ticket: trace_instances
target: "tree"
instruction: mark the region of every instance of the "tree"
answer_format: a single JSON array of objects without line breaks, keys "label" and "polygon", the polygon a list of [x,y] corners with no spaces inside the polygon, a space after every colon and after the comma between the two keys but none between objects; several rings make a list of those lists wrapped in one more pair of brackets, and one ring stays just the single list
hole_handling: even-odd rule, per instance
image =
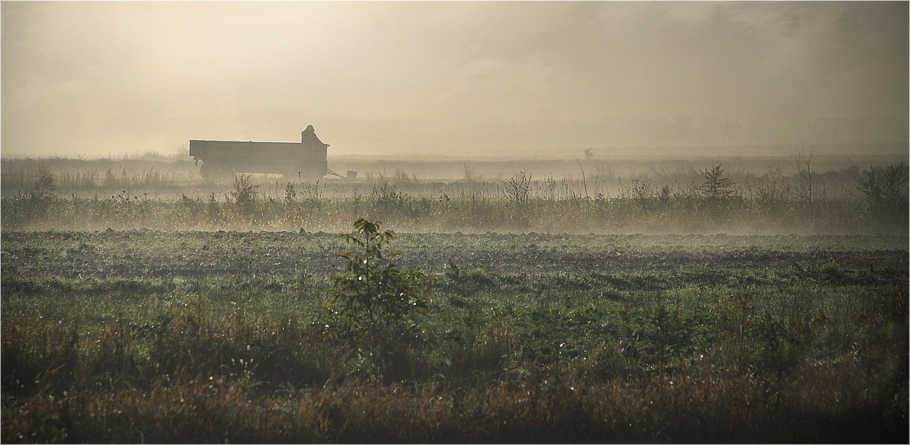
[{"label": "tree", "polygon": [[728,177],[723,177],[724,171],[720,164],[708,169],[698,171],[705,181],[695,188],[700,191],[708,198],[715,201],[728,198],[733,192],[734,181]]},{"label": "tree", "polygon": [[595,155],[593,152],[593,148],[588,148],[584,150],[584,155],[585,153],[586,160],[591,160]]}]

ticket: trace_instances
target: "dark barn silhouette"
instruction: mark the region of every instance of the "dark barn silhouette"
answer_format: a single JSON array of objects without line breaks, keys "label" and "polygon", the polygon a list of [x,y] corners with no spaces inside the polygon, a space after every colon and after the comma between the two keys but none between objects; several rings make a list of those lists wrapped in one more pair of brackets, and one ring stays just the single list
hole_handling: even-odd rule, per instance
[{"label": "dark barn silhouette", "polygon": [[309,126],[301,134],[301,142],[260,142],[190,140],[189,154],[197,161],[202,161],[201,173],[205,176],[225,176],[233,172],[244,173],[263,173],[280,174],[291,177],[312,178],[320,178],[327,173],[327,145],[316,136],[313,125]]}]

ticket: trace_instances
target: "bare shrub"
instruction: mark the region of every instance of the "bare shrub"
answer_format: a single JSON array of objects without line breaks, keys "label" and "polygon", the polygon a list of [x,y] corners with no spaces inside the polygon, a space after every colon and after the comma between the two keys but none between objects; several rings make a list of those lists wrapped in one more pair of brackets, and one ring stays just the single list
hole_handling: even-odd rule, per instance
[{"label": "bare shrub", "polygon": [[794,158],[794,166],[797,171],[798,176],[800,180],[800,187],[804,198],[808,203],[811,211],[813,199],[813,190],[815,175],[812,170],[812,163],[814,155],[814,148],[807,153],[801,152]]},{"label": "bare shrub", "polygon": [[780,167],[773,168],[769,167],[768,172],[761,177],[757,189],[757,194],[760,201],[773,204],[773,203],[782,199],[784,190],[782,189],[783,177],[782,171]]},{"label": "bare shrub", "polygon": [[531,174],[522,169],[521,171],[514,176],[503,181],[502,188],[504,193],[509,200],[514,203],[519,205],[528,203],[530,199],[530,187],[532,178]]},{"label": "bare shrub", "polygon": [[878,168],[871,165],[869,169],[860,171],[856,178],[857,184],[856,186],[871,215],[883,221],[896,222],[903,221],[906,225],[908,214],[908,167],[902,162],[899,164]]}]

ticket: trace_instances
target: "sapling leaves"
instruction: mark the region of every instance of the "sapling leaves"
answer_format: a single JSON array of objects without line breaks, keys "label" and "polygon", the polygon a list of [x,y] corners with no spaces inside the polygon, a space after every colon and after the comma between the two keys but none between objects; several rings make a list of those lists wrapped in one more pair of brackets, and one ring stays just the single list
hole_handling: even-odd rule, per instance
[{"label": "sapling leaves", "polygon": [[390,231],[380,232],[380,222],[371,222],[359,218],[353,225],[355,231],[338,236],[359,249],[338,255],[347,260],[343,274],[330,276],[334,286],[331,290],[333,296],[328,308],[331,315],[343,329],[356,336],[395,331],[405,326],[413,314],[423,311],[427,306],[427,300],[421,294],[427,281],[422,271],[417,269],[401,270],[390,258],[399,255],[399,252],[384,253],[382,249],[394,239],[394,233]]}]

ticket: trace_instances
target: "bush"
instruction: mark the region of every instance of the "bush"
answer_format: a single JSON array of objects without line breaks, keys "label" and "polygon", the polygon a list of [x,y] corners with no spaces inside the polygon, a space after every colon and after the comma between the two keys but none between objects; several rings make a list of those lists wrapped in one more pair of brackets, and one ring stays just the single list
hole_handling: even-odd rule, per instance
[{"label": "bush", "polygon": [[230,193],[236,204],[243,212],[248,212],[252,209],[256,199],[256,188],[259,186],[252,184],[252,176],[249,175],[238,174],[234,176],[233,184],[235,189]]},{"label": "bush", "polygon": [[729,198],[733,193],[733,189],[735,182],[729,177],[723,177],[724,171],[721,165],[715,165],[710,170],[706,169],[698,172],[704,179],[704,183],[696,187],[701,192],[708,198],[715,201]]},{"label": "bush", "polygon": [[908,167],[902,163],[881,168],[872,167],[859,173],[857,177],[857,187],[872,216],[882,221],[906,223],[908,210]]},{"label": "bush", "polygon": [[356,247],[357,251],[345,252],[339,255],[348,261],[342,274],[330,276],[335,287],[330,291],[334,294],[328,310],[341,322],[343,327],[356,333],[370,333],[399,331],[413,314],[425,310],[428,300],[420,295],[421,288],[425,287],[426,281],[422,272],[418,269],[400,270],[390,257],[397,256],[398,252],[383,253],[383,248],[395,238],[392,231],[379,232],[380,222],[371,222],[359,218],[354,224],[354,233],[345,233],[338,236]]},{"label": "bush", "polygon": [[518,205],[527,204],[530,199],[531,174],[526,172],[524,169],[514,176],[505,180],[502,185],[504,193],[508,200]]}]

